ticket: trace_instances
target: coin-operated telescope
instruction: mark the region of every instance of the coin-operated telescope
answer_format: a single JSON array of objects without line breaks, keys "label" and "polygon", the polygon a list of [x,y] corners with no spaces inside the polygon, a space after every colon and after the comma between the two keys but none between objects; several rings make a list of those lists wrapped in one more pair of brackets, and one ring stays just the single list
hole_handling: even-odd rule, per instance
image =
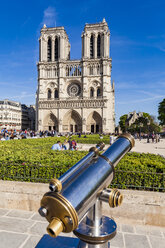
[{"label": "coin-operated telescope", "polygon": [[108,202],[111,208],[119,206],[122,202],[123,197],[117,189],[106,189],[114,178],[114,168],[125,154],[134,146],[134,138],[129,134],[121,134],[116,140],[104,153],[100,154],[100,151],[104,148],[104,143],[91,148],[88,154],[58,179],[52,179],[49,186],[50,192],[47,192],[43,197],[41,201],[41,206],[39,210],[40,215],[46,218],[49,223],[47,230],[48,234],[53,237],[57,237],[62,232],[68,233],[72,231],[80,240],[78,248],[91,248],[96,247],[98,248],[109,247],[107,242],[115,236],[117,226],[114,220],[102,215],[101,208],[102,202]]}]

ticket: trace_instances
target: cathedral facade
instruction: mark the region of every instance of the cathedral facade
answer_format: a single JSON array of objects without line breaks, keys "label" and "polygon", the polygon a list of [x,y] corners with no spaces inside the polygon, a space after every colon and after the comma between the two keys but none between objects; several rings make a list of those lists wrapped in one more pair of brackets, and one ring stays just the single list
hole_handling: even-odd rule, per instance
[{"label": "cathedral facade", "polygon": [[82,56],[81,60],[70,60],[70,45],[67,33],[63,27],[47,28],[45,24],[41,30],[41,35],[39,39],[39,52],[38,75],[38,86],[36,100],[36,130],[55,130],[62,133],[70,132],[101,133],[110,133],[114,132],[115,126],[115,117],[114,104],[115,100],[114,95],[114,83],[111,83],[111,66],[112,61],[110,57],[110,31],[104,18],[101,23],[91,24],[86,24],[83,32],[82,33]]}]

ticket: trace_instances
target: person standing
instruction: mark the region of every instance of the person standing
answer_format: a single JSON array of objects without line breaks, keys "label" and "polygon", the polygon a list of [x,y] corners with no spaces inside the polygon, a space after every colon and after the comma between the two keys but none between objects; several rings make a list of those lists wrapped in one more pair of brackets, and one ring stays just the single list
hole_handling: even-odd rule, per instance
[{"label": "person standing", "polygon": [[114,136],[112,135],[110,135],[110,145],[112,145],[114,141]]}]

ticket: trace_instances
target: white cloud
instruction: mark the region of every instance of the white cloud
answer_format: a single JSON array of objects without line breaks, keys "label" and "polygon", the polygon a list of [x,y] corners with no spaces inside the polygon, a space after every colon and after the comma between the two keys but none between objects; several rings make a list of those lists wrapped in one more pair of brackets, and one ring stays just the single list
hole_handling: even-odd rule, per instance
[{"label": "white cloud", "polygon": [[57,14],[55,8],[50,6],[48,8],[44,10],[44,14],[43,18],[42,25],[45,24],[48,26],[55,26]]},{"label": "white cloud", "polygon": [[158,95],[148,98],[143,98],[135,100],[129,101],[120,101],[122,102],[118,101],[117,104],[126,104],[139,103],[152,101],[158,99],[164,98],[164,95]]}]

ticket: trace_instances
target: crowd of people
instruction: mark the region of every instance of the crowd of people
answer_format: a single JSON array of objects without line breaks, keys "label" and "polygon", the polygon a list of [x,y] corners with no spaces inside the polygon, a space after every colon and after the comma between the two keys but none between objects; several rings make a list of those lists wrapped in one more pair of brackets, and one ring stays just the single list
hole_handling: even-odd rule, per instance
[{"label": "crowd of people", "polygon": [[143,134],[136,133],[134,134],[134,138],[137,139],[139,139],[141,142],[142,139],[146,139],[148,144],[149,142],[150,144],[150,140],[152,143],[156,143],[160,142],[160,139],[161,137],[159,133],[156,133],[156,135],[153,131],[153,133],[145,134],[141,133]]},{"label": "crowd of people", "polygon": [[[77,144],[75,140],[71,140],[72,133],[65,134],[59,133],[54,130],[50,131],[42,131],[36,132],[32,130],[23,130],[25,131],[19,130],[21,131],[15,130],[8,130],[5,128],[3,128],[0,132],[0,140],[4,141],[5,140],[19,139],[34,138],[56,137],[66,136],[65,137],[69,140],[65,140],[62,144],[59,140],[56,144],[53,145],[51,149],[54,150],[77,150]],[[151,142],[154,143],[158,143],[160,140],[160,134],[154,132],[149,134],[141,133],[136,133],[133,135],[135,139],[140,139],[138,140],[145,139],[146,139],[148,144],[149,143]],[[116,139],[118,135],[114,133],[110,134],[109,135],[109,144],[112,145]],[[78,132],[80,133],[76,133],[73,135],[78,135],[78,138],[84,137],[82,138],[87,138],[86,134],[84,133],[82,133]],[[100,139],[103,139],[104,134],[99,134]]]},{"label": "crowd of people", "polygon": [[37,136],[35,135],[37,135],[35,131],[31,130],[24,130],[26,131],[19,130],[21,131],[15,130],[8,130],[5,128],[3,128],[0,132],[0,140],[4,141],[5,140],[20,139],[27,139],[25,138],[30,137],[32,138]]}]

